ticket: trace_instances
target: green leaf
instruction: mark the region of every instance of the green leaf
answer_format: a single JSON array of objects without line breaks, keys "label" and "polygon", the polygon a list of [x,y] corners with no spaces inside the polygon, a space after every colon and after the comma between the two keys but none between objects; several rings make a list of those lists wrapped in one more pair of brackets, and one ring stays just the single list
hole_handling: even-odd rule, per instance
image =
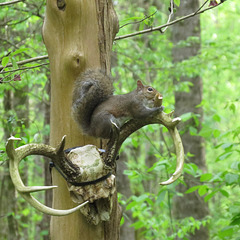
[{"label": "green leaf", "polygon": [[207,174],[202,174],[200,178],[200,180],[201,182],[208,181],[212,178],[212,174],[210,173],[205,173]]},{"label": "green leaf", "polygon": [[224,228],[218,233],[219,237],[221,237],[222,238],[232,236],[234,228],[233,226],[229,226]]},{"label": "green leaf", "polygon": [[125,221],[124,217],[123,215],[120,222],[120,226],[122,226],[123,225]]},{"label": "green leaf", "polygon": [[188,189],[185,193],[186,194],[191,193],[195,191],[201,187],[199,184],[198,186],[194,186]]},{"label": "green leaf", "polygon": [[180,4],[180,0],[174,0],[174,2],[179,8]]},{"label": "green leaf", "polygon": [[223,196],[228,197],[229,197],[229,193],[226,191],[221,189],[220,191]]},{"label": "green leaf", "polygon": [[190,135],[193,136],[197,136],[197,132],[198,132],[197,128],[190,126],[189,129]]},{"label": "green leaf", "polygon": [[47,230],[42,230],[40,233],[41,236],[47,236],[49,233],[49,231]]},{"label": "green leaf", "polygon": [[238,170],[236,171],[240,170],[240,162],[238,161],[236,161],[231,164],[231,169],[236,170]]},{"label": "green leaf", "polygon": [[232,225],[240,225],[240,217],[235,219],[229,224]]},{"label": "green leaf", "polygon": [[150,197],[146,194],[144,194],[136,198],[136,202],[142,202],[146,200],[146,199]]},{"label": "green leaf", "polygon": [[128,210],[136,206],[138,204],[134,201],[130,203],[126,206],[126,210]]},{"label": "green leaf", "polygon": [[229,109],[233,111],[234,114],[236,112],[236,108],[235,104],[232,103],[229,108],[231,108]]},{"label": "green leaf", "polygon": [[219,137],[221,133],[220,130],[216,129],[214,129],[213,134],[213,135],[215,138]]},{"label": "green leaf", "polygon": [[231,185],[231,184],[238,183],[239,175],[231,173],[227,173],[225,176],[225,179],[227,183]]},{"label": "green leaf", "polygon": [[240,225],[240,213],[239,213],[233,217],[231,222],[230,225]]},{"label": "green leaf", "polygon": [[21,213],[25,216],[27,216],[31,213],[30,212],[29,208],[24,208],[26,209],[23,209]]},{"label": "green leaf", "polygon": [[221,121],[221,117],[217,114],[216,113],[213,117],[213,120],[219,122]]},{"label": "green leaf", "polygon": [[132,145],[136,148],[138,148],[139,144],[139,143],[136,139],[132,138]]},{"label": "green leaf", "polygon": [[185,166],[184,171],[189,174],[195,176],[197,173],[198,169],[197,165],[196,165],[192,163],[188,163],[190,164],[185,164]]},{"label": "green leaf", "polygon": [[199,195],[201,196],[205,195],[208,191],[208,186],[206,185],[201,185],[198,190]]},{"label": "green leaf", "polygon": [[11,56],[13,56],[26,51],[30,48],[21,48],[23,49],[19,49],[11,53]]},{"label": "green leaf", "polygon": [[162,161],[161,161],[154,163],[152,167],[147,170],[147,172],[150,172],[154,170],[157,171],[163,170],[161,169],[165,168],[166,165],[169,165],[169,161],[168,160],[164,160]]},{"label": "green leaf", "polygon": [[133,171],[131,170],[124,170],[124,175],[131,176],[133,175]]},{"label": "green leaf", "polygon": [[3,57],[2,60],[2,66],[5,67],[8,63],[10,59],[8,56],[7,57]]},{"label": "green leaf", "polygon": [[139,229],[145,226],[145,223],[141,222],[142,221],[138,221],[131,225],[132,227],[133,225],[135,229]]},{"label": "green leaf", "polygon": [[233,144],[231,143],[225,143],[221,145],[221,148],[225,150],[227,150],[228,148],[228,150],[232,148]]},{"label": "green leaf", "polygon": [[232,152],[226,152],[228,153],[224,153],[219,156],[216,160],[217,161],[224,160],[232,155]]},{"label": "green leaf", "polygon": [[180,117],[183,123],[184,122],[185,122],[192,118],[192,113],[190,112],[186,113],[185,113],[180,116]]},{"label": "green leaf", "polygon": [[161,192],[158,196],[156,202],[158,204],[162,202],[163,201],[164,201],[167,191],[165,190]]},{"label": "green leaf", "polygon": [[18,67],[17,63],[15,58],[11,58],[11,61],[14,69],[17,69]]},{"label": "green leaf", "polygon": [[209,201],[217,192],[218,191],[215,191],[205,196],[204,199],[205,202]]},{"label": "green leaf", "polygon": [[209,126],[206,126],[202,127],[201,131],[200,129],[199,135],[205,138],[207,138],[211,136],[212,134],[212,128],[208,127]]}]

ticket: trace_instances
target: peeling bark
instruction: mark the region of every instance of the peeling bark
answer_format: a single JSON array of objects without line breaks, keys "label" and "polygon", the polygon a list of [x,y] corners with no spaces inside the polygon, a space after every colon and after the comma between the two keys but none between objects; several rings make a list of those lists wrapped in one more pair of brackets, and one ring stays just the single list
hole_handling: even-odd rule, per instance
[{"label": "peeling bark", "polygon": [[[50,140],[50,145],[56,146],[64,134],[67,138],[66,148],[90,144],[99,145],[99,141],[91,137],[83,136],[71,116],[71,108],[73,84],[76,79],[81,72],[88,68],[101,68],[110,74],[110,57],[113,40],[118,29],[118,22],[111,0],[84,0],[58,1],[48,0],[47,2],[45,22],[43,28],[43,38],[49,54],[51,78],[51,118],[50,123],[51,127]],[[111,240],[118,239],[119,231],[120,212],[118,208],[117,199],[115,195],[114,205],[111,220],[96,226],[90,225],[82,215],[78,212],[65,217],[52,217],[51,222],[51,239],[66,239],[77,240],[81,239],[88,240],[96,239],[100,240],[107,239]],[[73,208],[74,204],[70,198],[65,181],[57,172],[53,171],[53,184],[60,186],[53,193],[53,207],[60,209]]]}]

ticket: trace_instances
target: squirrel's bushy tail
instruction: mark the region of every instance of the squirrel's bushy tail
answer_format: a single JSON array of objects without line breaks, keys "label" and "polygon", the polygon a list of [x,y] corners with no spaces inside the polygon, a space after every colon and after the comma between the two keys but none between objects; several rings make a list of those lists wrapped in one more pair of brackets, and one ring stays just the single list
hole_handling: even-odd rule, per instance
[{"label": "squirrel's bushy tail", "polygon": [[74,119],[82,129],[83,133],[91,135],[91,117],[95,108],[113,94],[113,88],[111,78],[104,73],[103,71],[98,69],[94,70],[90,69],[92,70],[87,70],[80,75],[76,80],[74,86],[73,92],[72,111]]}]

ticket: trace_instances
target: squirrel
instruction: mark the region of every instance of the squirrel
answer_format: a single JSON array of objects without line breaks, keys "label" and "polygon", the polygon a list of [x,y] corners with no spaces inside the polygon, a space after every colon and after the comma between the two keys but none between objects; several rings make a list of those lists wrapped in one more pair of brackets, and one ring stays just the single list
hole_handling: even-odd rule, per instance
[{"label": "squirrel", "polygon": [[144,86],[140,80],[137,81],[137,88],[133,91],[129,93],[120,95],[113,95],[113,88],[111,78],[102,71],[97,69],[95,70],[90,69],[85,71],[76,79],[73,90],[72,111],[74,120],[78,123],[84,134],[100,138],[109,139],[111,134],[112,124],[115,124],[119,130],[123,126],[125,122],[131,119],[143,119],[152,115],[162,112],[164,108],[162,105],[162,95],[157,90],[150,86]]}]

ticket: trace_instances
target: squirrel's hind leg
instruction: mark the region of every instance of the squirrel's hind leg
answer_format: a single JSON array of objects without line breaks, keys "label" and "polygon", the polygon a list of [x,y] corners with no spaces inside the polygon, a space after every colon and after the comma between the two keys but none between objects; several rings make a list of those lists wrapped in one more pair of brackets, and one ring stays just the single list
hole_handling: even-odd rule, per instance
[{"label": "squirrel's hind leg", "polygon": [[93,136],[101,138],[108,139],[111,137],[113,129],[112,131],[113,126],[114,128],[114,132],[115,130],[119,132],[120,131],[118,122],[116,118],[111,114],[108,112],[101,112],[98,114],[94,115],[94,117],[91,121],[91,125],[92,133]]}]

